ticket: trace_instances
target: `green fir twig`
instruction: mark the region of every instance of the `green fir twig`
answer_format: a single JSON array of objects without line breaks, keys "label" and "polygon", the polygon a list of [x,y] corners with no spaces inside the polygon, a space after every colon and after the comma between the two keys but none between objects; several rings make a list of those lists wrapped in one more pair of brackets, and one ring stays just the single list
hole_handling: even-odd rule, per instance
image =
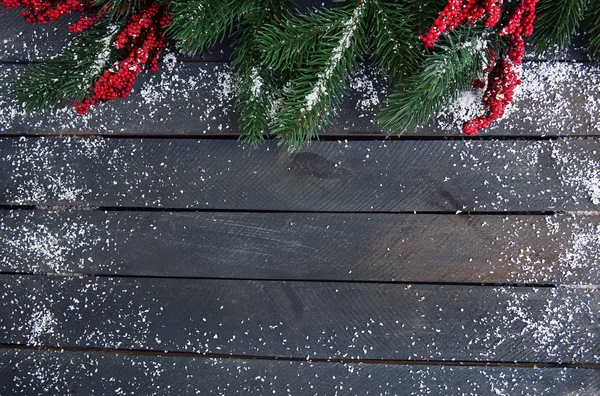
[{"label": "green fir twig", "polygon": [[390,95],[380,113],[380,121],[386,131],[390,134],[394,133],[399,134],[423,124],[447,102],[456,98],[460,91],[471,88],[474,80],[482,74],[488,55],[488,42],[481,39],[482,31],[472,29],[458,29],[444,37],[436,47],[434,51],[426,56],[421,72],[415,74],[407,81],[398,85],[398,90]]},{"label": "green fir twig", "polygon": [[[297,148],[300,144],[317,136],[317,131],[329,122],[336,108],[341,101],[349,75],[357,68],[357,57],[364,55],[367,28],[366,23],[367,12],[366,1],[358,0],[345,7],[337,8],[324,13],[312,13],[300,18],[306,28],[314,28],[315,26],[329,24],[329,27],[322,30],[322,35],[314,46],[311,53],[297,70],[293,80],[284,87],[282,105],[271,125],[271,130],[281,143],[286,143],[292,149]],[[290,31],[296,31],[298,26],[281,25],[282,35],[290,35]],[[279,61],[280,65],[298,62],[289,60]]]},{"label": "green fir twig", "polygon": [[540,0],[536,8],[536,19],[534,23],[534,32],[532,38],[533,43],[536,53],[540,54],[544,53],[555,54],[559,51],[567,48],[571,42],[572,38],[585,15],[586,4],[588,0]]},{"label": "green fir twig", "polygon": [[117,21],[128,17],[140,10],[142,4],[142,0],[92,0],[93,6],[99,10],[97,14],[102,16],[106,16],[110,21]]},{"label": "green fir twig", "polygon": [[39,109],[54,107],[61,104],[70,99],[77,101],[83,100],[86,95],[90,93],[95,82],[116,59],[116,54],[113,43],[120,29],[119,25],[102,22],[82,33],[77,35],[66,49],[57,57],[29,67],[19,76],[11,89],[11,94],[17,102],[23,103],[27,112]]},{"label": "green fir twig", "polygon": [[215,44],[231,34],[240,18],[251,8],[253,1],[241,2],[227,0],[179,0],[170,2],[169,12],[174,16],[166,31],[168,36],[176,41],[177,48],[182,52],[193,56],[207,47]]},{"label": "green fir twig", "polygon": [[422,47],[414,28],[415,23],[414,16],[404,4],[386,0],[378,0],[372,2],[371,11],[371,20],[369,24],[371,29],[368,35],[372,44],[372,50],[376,61],[383,71],[389,75],[393,82],[398,82],[407,76],[414,73],[423,59]]},{"label": "green fir twig", "polygon": [[590,52],[592,56],[595,60],[600,60],[600,0],[589,0],[588,7],[586,11],[586,16],[585,25],[587,29],[587,35],[589,40]]},{"label": "green fir twig", "polygon": [[240,139],[245,143],[249,144],[251,148],[256,148],[269,134],[268,129],[269,119],[272,106],[272,98],[276,95],[278,80],[271,70],[261,63],[261,53],[258,33],[266,23],[271,24],[282,19],[288,10],[288,0],[237,0],[253,4],[244,15],[240,21],[242,26],[235,35],[233,58],[232,66],[235,70],[237,94],[236,106],[239,117],[239,122],[241,129]]}]

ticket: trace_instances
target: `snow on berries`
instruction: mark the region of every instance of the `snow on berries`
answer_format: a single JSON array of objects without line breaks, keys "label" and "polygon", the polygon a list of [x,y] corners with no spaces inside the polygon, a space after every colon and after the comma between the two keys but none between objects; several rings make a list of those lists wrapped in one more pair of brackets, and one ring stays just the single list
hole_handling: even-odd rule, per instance
[{"label": "snow on berries", "polygon": [[[533,34],[533,23],[535,19],[535,11],[538,0],[520,0],[512,10],[507,23],[498,33],[509,42],[506,58],[498,58],[494,51],[490,51],[491,66],[486,69],[487,77],[487,86],[482,79],[474,81],[474,88],[485,88],[482,101],[487,110],[486,114],[465,122],[462,129],[464,133],[471,136],[476,134],[504,115],[505,110],[512,101],[516,87],[521,83],[518,67],[522,64],[525,51],[524,38]],[[486,16],[485,26],[491,28],[496,27],[502,14],[503,0],[449,0],[447,5],[433,23],[427,34],[420,36],[425,48],[432,48],[441,35],[449,32],[462,25],[471,26]]]}]

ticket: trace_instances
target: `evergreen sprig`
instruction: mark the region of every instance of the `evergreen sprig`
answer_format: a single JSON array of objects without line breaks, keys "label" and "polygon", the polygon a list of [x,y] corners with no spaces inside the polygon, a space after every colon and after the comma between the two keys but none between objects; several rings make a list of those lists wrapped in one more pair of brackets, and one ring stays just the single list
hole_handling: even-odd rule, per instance
[{"label": "evergreen sprig", "polygon": [[261,32],[260,42],[261,50],[261,62],[267,67],[282,71],[298,68],[305,64],[318,48],[323,39],[341,30],[344,20],[348,13],[339,9],[327,9],[323,10],[315,10],[309,15],[288,15],[283,24],[268,24]]},{"label": "evergreen sprig", "polygon": [[254,1],[242,2],[227,0],[178,0],[170,2],[169,12],[174,16],[166,31],[167,35],[176,41],[177,48],[182,52],[193,56],[205,48],[213,45],[232,33],[236,24],[246,12]]},{"label": "evergreen sprig", "polygon": [[590,50],[593,58],[597,60],[600,59],[600,0],[590,0],[587,8],[586,13],[585,25],[587,29],[587,36],[589,40]]},{"label": "evergreen sprig", "polygon": [[411,76],[409,80],[398,85],[398,90],[390,95],[380,113],[380,122],[389,133],[401,133],[424,123],[448,101],[455,99],[461,90],[469,89],[474,81],[482,74],[488,54],[488,43],[481,38],[482,31],[473,29],[459,29],[447,35],[436,47],[434,51],[426,55],[421,72]]},{"label": "evergreen sprig", "polygon": [[393,82],[398,82],[415,71],[423,59],[423,51],[414,28],[416,24],[415,14],[410,12],[407,6],[394,1],[380,0],[373,2],[370,8],[370,32],[368,33],[376,63],[390,76]]},{"label": "evergreen sprig", "polygon": [[254,148],[268,136],[268,130],[269,118],[272,106],[272,97],[275,96],[279,81],[268,68],[261,64],[261,54],[258,36],[259,32],[266,23],[270,24],[280,20],[288,11],[287,0],[239,0],[237,2],[254,3],[241,18],[240,22],[242,26],[235,34],[234,48],[232,65],[235,70],[237,94],[236,106],[239,116],[239,123],[242,127],[240,139]]},{"label": "evergreen sprig", "polygon": [[391,77],[392,82],[396,83],[415,73],[425,58],[416,31],[420,27],[424,15],[434,15],[436,11],[431,12],[431,6],[442,5],[441,0],[425,2],[414,0],[401,2],[390,0],[351,1],[346,7],[315,11],[307,15],[293,16],[278,26],[268,26],[263,32],[261,43],[263,47],[262,60],[266,66],[282,72],[292,71],[289,83],[284,89],[282,103],[271,126],[276,137],[293,148],[306,141],[318,136],[318,132],[330,121],[343,97],[349,76],[356,69],[359,59],[371,52],[377,65]]},{"label": "evergreen sprig", "polygon": [[536,19],[534,23],[534,33],[532,38],[535,50],[538,54],[545,53],[555,53],[559,50],[566,49],[571,42],[573,36],[584,17],[588,0],[540,0],[536,8]]},{"label": "evergreen sprig", "polygon": [[25,69],[19,76],[11,89],[11,93],[15,100],[23,104],[27,112],[39,109],[54,107],[70,99],[81,101],[86,95],[90,93],[94,84],[106,69],[110,65],[115,61],[117,54],[114,49],[113,43],[119,31],[119,25],[102,22],[82,33],[75,36],[68,47],[56,57]]},{"label": "evergreen sprig", "polygon": [[437,18],[441,10],[448,4],[448,0],[403,0],[402,4],[411,18],[413,25],[413,32],[417,35],[425,32],[429,29],[431,22]]},{"label": "evergreen sprig", "polygon": [[[367,16],[367,1],[357,0],[344,7],[337,8],[324,12],[316,12],[300,17],[291,25],[285,24],[280,25],[279,37],[290,37],[285,42],[293,42],[294,48],[310,48],[310,53],[305,56],[301,53],[298,58],[278,59],[278,54],[269,54],[269,47],[264,47],[265,59],[274,59],[280,66],[289,64],[300,63],[292,80],[283,89],[282,105],[271,124],[271,131],[282,143],[286,143],[292,149],[316,136],[317,131],[330,121],[336,107],[340,103],[349,76],[357,67],[357,57],[364,54],[366,48]],[[318,40],[314,41],[314,35],[299,37],[296,41],[291,40],[292,35],[300,29],[312,30],[318,25],[322,26]],[[310,44],[302,44],[303,39],[308,39]]]},{"label": "evergreen sprig", "polygon": [[178,48],[185,53],[193,55],[229,36],[234,37],[232,65],[235,75],[237,98],[236,103],[241,129],[240,139],[255,148],[268,134],[268,119],[271,107],[271,98],[276,90],[277,78],[261,63],[258,37],[259,31],[267,24],[276,24],[288,10],[288,0],[182,0],[171,3],[170,11],[173,15],[173,19],[167,30],[168,34],[176,40]]},{"label": "evergreen sprig", "polygon": [[142,4],[142,0],[93,0],[92,3],[94,7],[98,9],[98,15],[105,15],[109,20],[114,21],[129,17],[139,10]]}]

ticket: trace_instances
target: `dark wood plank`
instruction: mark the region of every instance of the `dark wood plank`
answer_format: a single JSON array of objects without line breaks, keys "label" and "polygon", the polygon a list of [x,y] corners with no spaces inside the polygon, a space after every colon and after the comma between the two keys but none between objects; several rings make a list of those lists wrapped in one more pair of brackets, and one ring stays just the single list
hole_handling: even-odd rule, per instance
[{"label": "dark wood plank", "polygon": [[128,349],[306,358],[489,361],[598,363],[600,359],[600,329],[597,325],[597,315],[600,310],[600,290],[580,288],[530,288],[338,283],[126,278],[84,278],[0,275],[0,287],[3,304],[0,308],[0,343],[15,344]]},{"label": "dark wood plank", "polygon": [[597,266],[597,253],[600,248],[600,216],[469,216],[413,214],[345,214],[142,212],[102,212],[20,211],[0,211],[0,271],[6,272],[184,277],[200,277],[289,280],[344,280],[367,281],[598,284],[600,276]]},{"label": "dark wood plank", "polygon": [[[35,24],[27,24],[20,14],[20,9],[7,10],[0,8],[0,17],[0,62],[18,62],[41,61],[57,54],[72,37],[68,31],[68,24],[77,20],[77,15],[72,15],[60,18],[49,25]],[[567,50],[551,56],[537,56],[527,47],[526,59],[544,60],[553,59],[564,61],[589,61],[589,55],[585,49],[586,40],[577,35],[573,43]],[[218,43],[214,46],[207,48],[200,54],[195,57],[177,56],[181,59],[198,60],[225,60],[231,58],[231,39],[225,39],[222,43]],[[324,1],[320,0],[301,0],[296,2],[299,12],[312,8],[331,7],[331,0]],[[170,48],[174,52],[175,45],[170,42]]]},{"label": "dark wood plank", "polygon": [[[25,63],[46,60],[58,54],[75,35],[69,32],[68,25],[78,20],[79,16],[75,14],[62,17],[47,25],[37,24],[28,24],[20,15],[21,9],[6,10],[1,7],[0,12],[0,52],[0,63],[5,62],[14,63],[12,62]],[[167,52],[175,54],[180,60],[199,61],[221,61],[230,59],[232,48],[229,41],[215,44],[193,58],[179,53],[173,43],[169,43]]]},{"label": "dark wood plank", "polygon": [[53,23],[47,25],[37,24],[28,24],[21,15],[21,8],[8,10],[0,8],[0,48],[0,62],[25,62],[43,60],[58,54],[72,36],[68,30],[68,25],[78,19],[71,15],[60,18]]},{"label": "dark wood plank", "polygon": [[600,392],[600,373],[596,370],[549,368],[525,368],[421,365],[354,364],[285,361],[188,358],[164,356],[119,355],[97,352],[62,352],[34,350],[0,349],[0,391],[4,394],[88,394],[92,392],[100,394],[138,394],[143,390],[149,394],[174,394],[179,395],[196,394],[200,389],[202,394],[250,394],[254,395],[275,394],[315,394],[322,395],[340,393],[347,395],[424,395],[446,395],[450,394],[477,395],[562,395],[571,394],[592,396]]},{"label": "dark wood plank", "polygon": [[241,147],[235,140],[184,139],[16,138],[0,138],[0,174],[7,176],[0,179],[0,204],[70,205],[169,208],[308,211],[545,211],[598,210],[600,206],[598,153],[600,142],[596,140],[528,141],[450,141],[444,140],[344,141],[325,141],[316,143],[292,153],[270,142],[251,152]]},{"label": "dark wood plank", "polygon": [[[236,129],[232,113],[234,97],[233,78],[229,65],[225,63],[189,63],[181,65],[170,73],[166,69],[159,73],[146,73],[137,80],[134,93],[126,100],[119,100],[107,103],[83,116],[76,114],[70,105],[61,109],[44,111],[34,115],[26,116],[20,105],[15,104],[7,93],[15,78],[26,66],[20,65],[10,65],[0,66],[0,131],[33,133],[46,131],[83,133],[90,132],[128,133],[139,134],[162,134],[179,133],[185,130],[198,134],[232,134]],[[177,128],[175,120],[180,120],[188,125]]]},{"label": "dark wood plank", "polygon": [[[0,8],[0,52],[0,62],[16,62],[25,63],[33,61],[42,61],[58,54],[74,36],[68,32],[68,24],[78,20],[79,16],[75,14],[62,17],[47,25],[37,24],[29,24],[20,16],[21,8],[9,10]],[[222,42],[218,42],[213,46],[205,48],[201,53],[191,56],[179,53],[174,42],[169,42],[167,52],[173,52],[181,61],[228,61],[231,57],[233,44],[231,38],[225,38]],[[300,13],[315,7],[331,7],[332,0],[297,0],[295,5]],[[577,59],[578,55],[574,55],[573,59]]]},{"label": "dark wood plank", "polygon": [[[15,104],[6,93],[17,74],[23,70],[24,65],[0,65],[0,131],[15,133],[117,133],[139,135],[185,134],[190,135],[215,134],[239,134],[234,107],[233,77],[228,63],[190,63],[174,62],[158,73],[147,73],[140,76],[128,100],[117,100],[92,109],[86,116],[78,115],[68,103],[65,108],[40,112],[36,115],[24,116],[21,106]],[[537,62],[525,64],[522,84],[504,119],[481,134],[492,136],[542,136],[598,135],[600,122],[597,107],[600,93],[594,88],[600,84],[600,69],[590,64],[554,63]],[[377,121],[377,112],[388,91],[387,83],[380,72],[372,66],[364,65],[351,80],[349,92],[334,123],[323,131],[324,135],[354,134],[383,135]],[[435,136],[460,135],[462,122],[479,115],[478,104],[480,100],[474,92],[467,92],[457,101],[446,106],[435,120],[405,134]]]}]

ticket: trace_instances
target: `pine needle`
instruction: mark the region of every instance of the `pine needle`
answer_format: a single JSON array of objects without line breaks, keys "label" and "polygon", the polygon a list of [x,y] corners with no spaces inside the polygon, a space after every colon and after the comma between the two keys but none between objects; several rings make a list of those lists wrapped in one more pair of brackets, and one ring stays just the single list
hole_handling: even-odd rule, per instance
[{"label": "pine needle", "polygon": [[585,24],[587,28],[587,32],[589,40],[591,54],[595,60],[600,61],[600,0],[590,0],[588,8],[586,11],[586,19]]},{"label": "pine needle", "polygon": [[460,91],[470,88],[473,82],[482,72],[486,61],[487,47],[488,43],[481,40],[481,34],[477,34],[471,29],[459,29],[445,36],[445,42],[436,45],[435,51],[426,56],[423,67],[421,72],[414,75],[406,82],[399,85],[399,90],[389,96],[386,104],[380,113],[380,122],[389,134],[393,133],[400,134],[411,128],[415,128],[425,122],[448,101],[455,99]]},{"label": "pine needle", "polygon": [[80,101],[91,92],[93,85],[97,80],[115,60],[116,54],[113,46],[113,42],[119,30],[119,25],[111,25],[103,22],[76,36],[68,47],[59,56],[36,65],[29,66],[17,79],[11,90],[11,94],[17,102],[23,103],[27,112],[39,109],[54,107],[70,99]]},{"label": "pine needle", "polygon": [[534,32],[532,38],[533,43],[536,53],[540,54],[544,53],[555,54],[559,51],[567,48],[570,44],[573,36],[584,17],[587,0],[540,0],[536,8],[536,19],[534,23]]},{"label": "pine needle", "polygon": [[179,0],[170,2],[169,12],[174,16],[165,33],[176,42],[177,48],[182,52],[192,56],[202,51],[205,47],[214,45],[232,32],[237,22],[247,10],[246,6],[241,5],[233,6],[231,0]]},{"label": "pine needle", "polygon": [[236,106],[239,117],[239,123],[241,127],[240,139],[252,148],[256,148],[269,134],[268,130],[269,118],[272,106],[272,100],[278,85],[277,76],[262,64],[260,58],[261,54],[258,33],[266,23],[273,23],[281,19],[287,11],[287,0],[238,0],[254,4],[241,19],[239,29],[235,36],[233,59],[232,64],[235,72],[237,97]]},{"label": "pine needle", "polygon": [[392,82],[398,82],[405,77],[412,74],[423,60],[423,54],[420,43],[413,27],[415,23],[412,15],[406,6],[393,1],[380,0],[373,2],[371,16],[370,26],[371,30],[368,35],[371,39],[373,52],[377,63],[391,78]]},{"label": "pine needle", "polygon": [[[318,131],[328,123],[342,99],[349,75],[357,68],[357,58],[365,53],[366,23],[366,3],[362,0],[352,1],[349,6],[335,9],[322,13],[313,13],[302,18],[308,29],[318,26],[325,26],[317,42],[313,42],[313,36],[306,36],[300,39],[308,38],[312,49],[309,57],[301,53],[297,59],[292,54],[274,62],[278,65],[301,63],[293,80],[284,88],[282,104],[271,126],[274,135],[280,140],[279,144],[286,143],[292,149],[317,136]],[[291,36],[301,25],[282,25],[280,36]],[[302,44],[295,44],[295,48],[302,48]]]},{"label": "pine needle", "polygon": [[92,2],[93,6],[99,9],[98,15],[106,15],[110,21],[114,21],[131,16],[141,8],[141,0],[93,0]]}]

